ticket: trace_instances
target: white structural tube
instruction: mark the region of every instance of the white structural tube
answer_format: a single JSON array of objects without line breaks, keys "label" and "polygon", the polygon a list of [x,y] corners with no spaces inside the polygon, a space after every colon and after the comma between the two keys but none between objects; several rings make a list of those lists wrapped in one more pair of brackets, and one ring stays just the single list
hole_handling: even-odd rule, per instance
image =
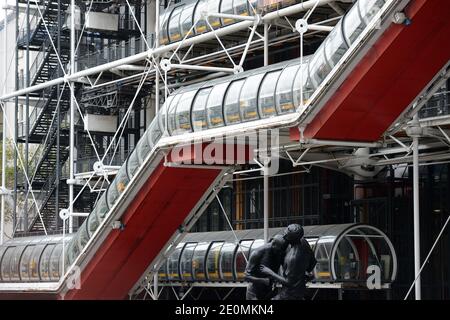
[{"label": "white structural tube", "polygon": [[[75,128],[74,124],[75,120],[75,89],[74,82],[69,83],[71,87],[70,110],[70,126],[69,167],[69,182],[68,180],[69,188],[69,233],[73,233],[73,211],[74,189],[74,166],[75,158],[74,160],[75,138]],[[75,72],[75,7],[75,0],[71,0],[71,24],[70,47],[70,75],[73,75]]]},{"label": "white structural tube", "polygon": [[[6,104],[4,104],[3,113],[3,123],[2,127],[3,131],[2,140],[2,178],[1,202],[0,223],[0,245],[2,245],[4,241],[4,234],[5,212],[5,207],[6,185]],[[4,94],[7,90],[7,82],[8,72],[7,74],[8,66],[8,58],[7,41],[8,29],[7,12],[8,8],[6,4],[3,8],[5,13],[4,24],[4,84],[3,82]]]}]

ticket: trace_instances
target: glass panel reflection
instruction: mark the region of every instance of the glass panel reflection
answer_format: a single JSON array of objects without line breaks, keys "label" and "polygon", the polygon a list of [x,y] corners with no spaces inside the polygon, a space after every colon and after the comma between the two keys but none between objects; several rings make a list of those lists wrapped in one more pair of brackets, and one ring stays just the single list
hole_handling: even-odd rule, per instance
[{"label": "glass panel reflection", "polygon": [[280,74],[276,89],[276,105],[278,114],[283,114],[291,112],[295,110],[293,98],[293,93],[292,89],[294,84],[294,80],[296,75],[299,68],[299,64],[297,64],[286,67]]},{"label": "glass panel reflection", "polygon": [[245,80],[241,80],[232,82],[226,94],[224,105],[225,123],[228,125],[241,122],[239,104],[239,98],[242,86]]},{"label": "glass panel reflection", "polygon": [[220,127],[224,125],[223,112],[222,108],[223,98],[227,89],[229,82],[218,84],[214,86],[209,96],[207,104],[207,115],[208,127],[211,128]]},{"label": "glass panel reflection", "polygon": [[259,94],[259,109],[261,118],[266,118],[278,115],[277,114],[275,105],[274,88],[276,84],[281,73],[281,69],[277,71],[274,71],[267,74],[266,75],[261,86]]},{"label": "glass panel reflection", "polygon": [[261,82],[265,75],[265,73],[261,73],[249,77],[246,79],[241,91],[240,100],[240,107],[241,117],[243,121],[247,121],[259,119],[258,108],[258,92]]},{"label": "glass panel reflection", "polygon": [[201,89],[198,93],[193,104],[192,111],[192,123],[194,131],[199,131],[207,129],[206,106],[208,99],[209,95],[212,89],[212,87],[209,88]]},{"label": "glass panel reflection", "polygon": [[207,260],[207,270],[208,280],[215,281],[216,281],[220,280],[219,267],[220,251],[223,245],[223,242],[213,242],[208,253]]},{"label": "glass panel reflection", "polygon": [[192,274],[192,260],[195,248],[197,245],[197,243],[187,243],[181,255],[180,262],[180,266],[181,280],[190,281],[194,280],[193,279]]}]

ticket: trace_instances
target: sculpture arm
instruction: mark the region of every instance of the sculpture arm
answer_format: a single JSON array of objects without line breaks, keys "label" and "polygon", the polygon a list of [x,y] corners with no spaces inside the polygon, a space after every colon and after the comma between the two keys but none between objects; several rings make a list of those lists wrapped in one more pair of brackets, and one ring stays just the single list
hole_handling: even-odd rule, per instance
[{"label": "sculpture arm", "polygon": [[261,266],[260,269],[261,273],[265,274],[265,275],[274,280],[280,283],[285,286],[290,286],[290,284],[287,279],[283,277],[269,268],[265,266]]},{"label": "sculpture arm", "polygon": [[260,263],[262,254],[259,250],[257,250],[252,253],[246,266],[244,279],[249,282],[267,285],[270,285],[270,280],[269,278],[265,278],[257,277],[254,275]]}]

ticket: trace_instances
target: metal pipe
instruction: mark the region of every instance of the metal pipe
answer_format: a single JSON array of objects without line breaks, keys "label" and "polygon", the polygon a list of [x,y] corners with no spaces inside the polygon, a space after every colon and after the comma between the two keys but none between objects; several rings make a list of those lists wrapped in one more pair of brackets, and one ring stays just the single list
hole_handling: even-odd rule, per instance
[{"label": "metal pipe", "polygon": [[264,24],[264,66],[268,66],[269,64],[269,43],[268,39],[269,35],[268,36],[269,30],[269,25],[266,21]]},{"label": "metal pipe", "polygon": [[[75,130],[74,121],[75,123],[75,103],[74,99],[75,91],[74,82],[69,83],[71,87],[70,102],[70,131],[69,162],[69,182],[68,180],[69,188],[69,233],[73,233],[73,210],[74,188],[74,166]],[[74,75],[75,71],[75,16],[75,0],[71,0],[71,22],[70,45],[70,75]]]},{"label": "metal pipe", "polygon": [[170,64],[171,67],[180,69],[191,70],[207,71],[214,72],[218,72],[235,73],[235,69],[230,68],[216,67],[202,66],[183,64]]},{"label": "metal pipe", "polygon": [[[5,212],[5,208],[6,174],[6,102],[3,109],[3,121],[2,152],[2,191],[1,196],[0,229],[0,245],[3,245],[4,229]],[[7,90],[7,80],[8,74],[6,71],[8,67],[8,63],[7,54],[8,53],[7,46],[8,24],[7,17],[8,9],[5,5],[4,8],[5,15],[4,22],[4,61],[5,65],[4,74],[4,94]]]},{"label": "metal pipe", "polygon": [[[155,11],[155,42],[154,47],[157,48],[159,47],[160,19],[159,21],[160,9],[160,5],[159,0],[155,0],[156,4],[154,5],[156,6]],[[159,68],[154,68],[156,69],[155,74],[155,115],[159,112],[160,94],[160,87],[159,80],[160,76],[159,72]],[[159,57],[155,57],[156,63],[159,63]]]},{"label": "metal pipe", "polygon": [[263,172],[264,176],[263,186],[264,198],[264,242],[268,244],[269,236],[269,232],[268,234],[269,228],[269,174],[268,161],[265,161]]},{"label": "metal pipe", "polygon": [[[30,4],[28,0],[26,15],[26,35],[27,33],[26,42],[26,76],[26,85],[30,87],[30,60],[29,49],[30,37],[28,36],[30,33],[30,11],[29,6]],[[26,94],[26,109],[25,120],[26,124],[25,143],[25,171],[27,177],[29,174],[29,135],[30,127],[29,114],[29,96],[30,95]],[[29,184],[25,182],[25,201],[23,211],[23,223],[24,231],[27,231],[28,225],[28,204]]]},{"label": "metal pipe", "polygon": [[414,228],[414,267],[416,283],[415,284],[415,300],[421,300],[421,285],[420,270],[421,266],[420,251],[420,200],[419,167],[419,138],[421,134],[421,127],[420,127],[417,114],[414,117],[412,125],[408,129],[407,133],[413,138],[413,194]]},{"label": "metal pipe", "polygon": [[311,24],[309,25],[308,26],[308,30],[319,31],[331,32],[334,28],[333,26],[326,26],[315,24]]}]

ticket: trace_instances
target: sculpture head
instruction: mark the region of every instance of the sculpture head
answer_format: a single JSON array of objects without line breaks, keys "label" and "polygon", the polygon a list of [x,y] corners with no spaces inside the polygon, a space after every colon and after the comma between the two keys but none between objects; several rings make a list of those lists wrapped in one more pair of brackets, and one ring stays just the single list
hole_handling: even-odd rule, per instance
[{"label": "sculpture head", "polygon": [[288,244],[285,240],[283,236],[284,235],[276,234],[272,239],[270,243],[271,243],[271,247],[272,251],[277,252],[284,252],[286,249]]},{"label": "sculpture head", "polygon": [[298,224],[291,224],[286,228],[284,232],[283,237],[286,242],[290,244],[299,243],[301,239],[302,239],[304,235],[304,231],[302,226]]}]

